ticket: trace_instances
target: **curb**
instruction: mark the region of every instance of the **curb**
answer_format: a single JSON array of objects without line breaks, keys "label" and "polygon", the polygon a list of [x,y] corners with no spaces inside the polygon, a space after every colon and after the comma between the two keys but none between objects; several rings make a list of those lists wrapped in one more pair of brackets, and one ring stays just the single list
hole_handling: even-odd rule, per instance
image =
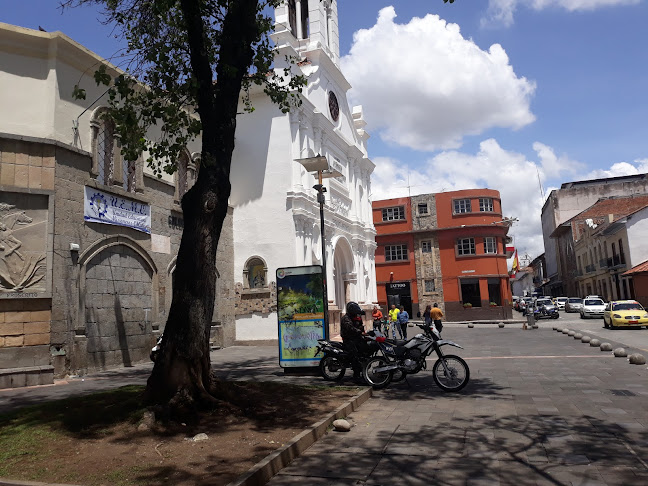
[{"label": "curb", "polygon": [[260,486],[264,485],[283,468],[300,455],[320,438],[326,434],[328,428],[334,420],[344,417],[357,409],[372,396],[372,388],[368,387],[322,420],[314,424],[296,436],[288,443],[279,449],[273,452],[256,464],[247,472],[228,484],[227,486]]},{"label": "curb", "polygon": [[50,483],[27,481],[23,481],[4,479],[0,478],[0,486],[77,486],[75,485],[56,483]]}]

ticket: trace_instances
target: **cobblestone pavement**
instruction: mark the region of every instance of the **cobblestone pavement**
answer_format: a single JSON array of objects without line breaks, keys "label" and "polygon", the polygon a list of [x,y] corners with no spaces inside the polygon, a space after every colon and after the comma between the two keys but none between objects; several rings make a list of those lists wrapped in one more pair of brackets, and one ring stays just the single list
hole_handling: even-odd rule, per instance
[{"label": "cobblestone pavement", "polygon": [[[636,366],[551,329],[552,325],[563,325],[560,321],[540,321],[540,329],[523,331],[518,324],[499,329],[496,325],[486,325],[470,329],[465,325],[448,324],[444,329],[444,338],[454,340],[466,348],[456,352],[466,359],[471,369],[471,382],[462,392],[455,394],[442,393],[435,385],[429,372],[421,372],[408,380],[378,392],[349,417],[355,426],[347,433],[330,432],[270,481],[271,486],[302,484],[321,485],[391,486],[428,484],[463,485],[648,485],[648,371],[645,366]],[[150,363],[129,368],[69,379],[52,386],[0,391],[0,413],[32,403],[134,383],[144,384],[151,368]],[[326,384],[320,377],[287,375],[279,368],[276,347],[233,347],[212,352],[212,360],[219,375],[227,379],[274,380],[298,383]]]},{"label": "cobblestone pavement", "polygon": [[392,384],[388,389],[376,392],[373,398],[348,417],[355,425],[349,433],[330,432],[270,481],[269,486],[305,484],[314,485],[428,485],[648,485],[648,371],[645,366],[631,366],[625,358],[618,358],[544,326],[537,330],[522,331],[519,327],[501,329],[492,326],[472,329],[449,325],[444,331],[444,338],[455,340],[466,348],[458,353],[466,359],[471,369],[471,382],[461,393],[445,394],[435,386],[429,373],[423,372],[409,378],[409,384]]}]

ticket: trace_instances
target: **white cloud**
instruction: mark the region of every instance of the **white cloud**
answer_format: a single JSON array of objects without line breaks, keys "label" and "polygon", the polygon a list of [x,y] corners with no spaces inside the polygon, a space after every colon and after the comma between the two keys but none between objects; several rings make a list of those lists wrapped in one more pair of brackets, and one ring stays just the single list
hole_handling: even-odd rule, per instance
[{"label": "white cloud", "polygon": [[601,178],[605,178],[648,173],[648,159],[636,159],[633,163],[623,162],[614,163],[609,169],[597,169],[592,171],[581,179],[585,180]]},{"label": "white cloud", "polygon": [[515,223],[509,233],[514,236],[514,243],[521,255],[527,253],[533,258],[544,252],[541,225],[541,212],[544,199],[541,194],[538,175],[542,181],[576,173],[583,165],[564,156],[557,157],[552,148],[536,141],[533,147],[537,154],[537,161],[528,160],[523,154],[505,150],[493,138],[481,142],[479,151],[473,155],[456,151],[445,151],[432,157],[416,169],[395,159],[377,157],[373,159],[376,166],[372,179],[372,199],[376,200],[413,195],[484,187],[500,191],[504,215],[518,218],[519,222]]},{"label": "white cloud", "polygon": [[504,49],[498,44],[492,45],[488,51],[481,50],[474,42],[463,37],[457,24],[448,23],[435,15],[412,19],[407,25],[394,23],[396,15],[393,6],[381,9],[376,25],[370,28],[357,31],[349,54],[342,59],[342,68],[353,87],[349,94],[352,103],[363,105],[370,132],[377,132],[387,142],[419,150],[451,149],[460,147],[463,136],[478,134],[491,127],[500,127],[518,129],[534,121],[529,104],[535,89],[535,83],[515,74]]},{"label": "white cloud", "polygon": [[571,12],[576,11],[589,11],[607,7],[639,4],[642,0],[489,0],[489,4],[486,16],[482,20],[482,25],[493,24],[508,26],[512,25],[514,21],[514,13],[518,6],[522,6],[536,10],[541,10],[547,8],[561,8]]}]

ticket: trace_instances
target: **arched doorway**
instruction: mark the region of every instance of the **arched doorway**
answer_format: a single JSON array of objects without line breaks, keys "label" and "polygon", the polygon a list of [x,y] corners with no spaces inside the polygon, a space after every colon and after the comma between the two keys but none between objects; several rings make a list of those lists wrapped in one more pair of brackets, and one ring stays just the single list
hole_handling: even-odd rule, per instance
[{"label": "arched doorway", "polygon": [[335,304],[340,309],[344,309],[347,302],[356,299],[355,289],[352,285],[355,281],[356,277],[354,271],[353,255],[351,246],[345,237],[340,237],[335,245],[333,256],[333,281],[335,293]]}]

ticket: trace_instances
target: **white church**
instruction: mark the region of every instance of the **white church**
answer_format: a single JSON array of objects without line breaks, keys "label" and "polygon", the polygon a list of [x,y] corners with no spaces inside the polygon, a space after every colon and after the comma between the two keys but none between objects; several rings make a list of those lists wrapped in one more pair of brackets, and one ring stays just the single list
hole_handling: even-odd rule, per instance
[{"label": "white church", "polygon": [[[275,275],[276,268],[322,264],[322,244],[325,248],[329,309],[332,322],[336,322],[348,301],[356,301],[366,308],[377,301],[375,278],[375,230],[372,222],[370,177],[375,167],[367,154],[367,134],[361,107],[349,107],[346,93],[351,87],[340,68],[337,0],[287,0],[275,10],[275,31],[272,37],[277,47],[275,69],[283,71],[286,56],[299,59],[294,69],[307,77],[308,83],[303,92],[301,106],[286,114],[282,113],[260,89],[249,94],[255,112],[238,116],[231,176],[232,190],[230,201],[233,211],[234,278],[236,282],[235,342],[277,340],[276,292]],[[321,241],[320,208],[314,186],[318,182],[316,176],[306,170],[298,160],[319,155],[326,157],[329,171],[341,174],[324,180],[326,201],[324,212],[325,242]]]}]

